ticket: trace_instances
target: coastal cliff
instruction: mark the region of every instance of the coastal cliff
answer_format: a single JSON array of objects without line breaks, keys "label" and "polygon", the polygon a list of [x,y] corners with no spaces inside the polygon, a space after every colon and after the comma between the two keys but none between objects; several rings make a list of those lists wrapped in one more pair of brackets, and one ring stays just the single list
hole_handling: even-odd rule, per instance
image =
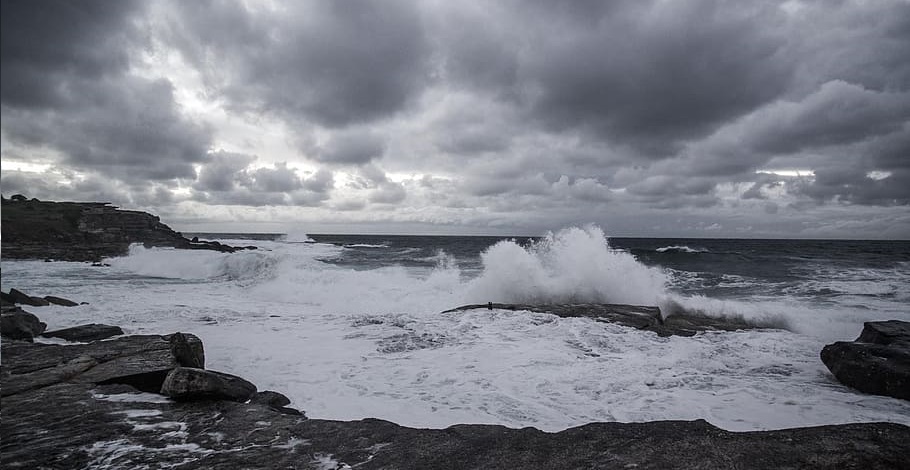
[{"label": "coastal cliff", "polygon": [[225,252],[232,252],[242,248],[225,245],[215,242],[202,242],[185,238],[160,221],[159,217],[140,211],[123,210],[104,202],[57,202],[30,200],[18,195],[10,199],[2,198],[2,257],[6,259],[47,259],[71,261],[97,261],[105,257],[125,255],[132,243],[141,243],[148,247],[171,247],[185,249],[207,249]]}]

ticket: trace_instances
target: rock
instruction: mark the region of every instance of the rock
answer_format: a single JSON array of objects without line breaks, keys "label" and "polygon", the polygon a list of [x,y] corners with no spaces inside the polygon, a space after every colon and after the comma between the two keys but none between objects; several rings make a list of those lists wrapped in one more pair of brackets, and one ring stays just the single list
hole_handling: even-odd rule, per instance
[{"label": "rock", "polygon": [[179,367],[170,371],[161,386],[160,393],[177,400],[228,400],[240,402],[245,402],[251,399],[256,393],[256,386],[242,378],[228,374],[196,368]]},{"label": "rock", "polygon": [[51,304],[70,307],[79,305],[78,303],[71,300],[59,297],[53,296],[44,296],[44,300],[48,301]]},{"label": "rock", "polygon": [[[46,328],[46,324],[42,322],[33,314],[17,309],[6,312],[0,315],[0,332],[3,336],[8,338],[28,341],[32,341],[34,337],[44,332]],[[7,356],[4,354],[4,361]]]},{"label": "rock", "polygon": [[[168,372],[187,363],[198,364],[204,362],[204,358],[190,355],[187,351],[202,350],[201,341],[193,335],[183,334],[184,339],[191,346],[182,348],[185,354],[175,355],[173,343],[167,337],[156,335],[140,335],[123,337],[83,344],[64,345],[52,344],[36,344],[4,341],[0,346],[2,350],[4,377],[0,394],[5,397],[9,395],[48,386],[48,377],[80,383],[99,384],[126,384],[147,392],[158,392]],[[73,361],[81,357],[88,358],[77,362],[84,364],[90,360],[97,363],[73,376],[68,375],[73,369]]]},{"label": "rock", "polygon": [[664,319],[658,306],[641,306],[618,304],[599,304],[583,303],[538,305],[490,303],[486,304],[465,305],[442,313],[448,313],[476,309],[499,309],[553,314],[562,317],[583,317],[598,321],[615,323],[646,331],[652,331],[663,337],[675,335],[682,336],[691,336],[703,331],[730,331],[759,328],[763,326],[748,323],[742,319],[713,317],[693,312],[678,312]]},{"label": "rock", "polygon": [[594,423],[549,434],[532,428],[516,429],[491,425],[458,425],[443,429],[413,429],[382,420],[337,421],[309,419],[280,414],[260,405],[223,401],[174,402],[139,394],[125,386],[63,383],[4,398],[1,434],[3,468],[137,468],[226,469],[239,468],[476,469],[501,468],[564,469],[633,468],[637,469],[712,468],[762,469],[769,468],[803,468],[826,469],[855,468],[895,469],[906,468],[910,427],[888,423],[864,423],[756,432],[728,432],[701,421],[661,421],[645,423]]},{"label": "rock", "polygon": [[154,246],[216,250],[226,252],[235,252],[237,248],[225,245],[195,244],[161,222],[157,216],[139,211],[121,210],[106,203],[55,202],[32,200],[15,201],[2,199],[3,249],[0,253],[3,259],[45,259],[99,262],[102,258],[126,255],[131,243],[140,243],[150,247]]},{"label": "rock", "polygon": [[250,400],[249,404],[258,404],[266,406],[275,411],[284,414],[306,417],[304,413],[296,409],[285,406],[290,404],[290,400],[284,395],[280,393],[272,391],[262,391],[253,396]]},{"label": "rock", "polygon": [[10,289],[9,295],[9,299],[14,303],[32,306],[46,306],[50,304],[47,300],[37,297],[33,297],[26,294],[16,289]]},{"label": "rock", "polygon": [[124,334],[123,330],[119,327],[115,326],[100,324],[87,324],[43,333],[42,336],[47,337],[60,338],[69,341],[88,342],[105,339]]},{"label": "rock", "polygon": [[853,342],[838,342],[824,346],[820,354],[822,361],[841,383],[866,393],[888,396],[910,400],[910,322],[893,320],[880,322],[866,322],[860,336]]},{"label": "rock", "polygon": [[203,345],[200,339],[194,335],[177,332],[173,334],[163,337],[168,340],[171,346],[171,353],[176,359],[180,366],[204,369],[205,365],[205,358]]},{"label": "rock", "polygon": [[290,400],[283,394],[273,391],[261,391],[250,399],[250,403],[261,404],[275,408],[283,407],[290,404]]}]

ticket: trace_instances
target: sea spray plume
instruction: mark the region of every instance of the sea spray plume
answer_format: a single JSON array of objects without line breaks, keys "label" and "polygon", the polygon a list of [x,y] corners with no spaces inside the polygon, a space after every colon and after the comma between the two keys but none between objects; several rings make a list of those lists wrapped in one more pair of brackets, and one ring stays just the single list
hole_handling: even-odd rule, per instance
[{"label": "sea spray plume", "polygon": [[661,316],[664,320],[673,315],[711,317],[735,320],[759,328],[771,328],[795,331],[791,319],[780,313],[770,313],[762,310],[744,311],[740,305],[735,307],[730,303],[698,295],[689,297],[665,297],[659,303]]},{"label": "sea spray plume", "polygon": [[139,244],[133,244],[127,256],[112,258],[106,260],[114,269],[137,275],[161,278],[196,280],[213,280],[254,281],[271,277],[279,261],[278,257],[272,253],[260,251],[252,252],[224,253],[199,250],[179,250],[171,248],[146,248]]},{"label": "sea spray plume", "polygon": [[666,296],[667,275],[660,269],[648,267],[637,261],[631,254],[611,249],[602,230],[594,225],[582,228],[572,227],[548,234],[541,240],[525,248],[511,240],[498,242],[482,253],[483,273],[470,284],[467,295],[470,302],[549,303],[587,302],[655,305]]}]

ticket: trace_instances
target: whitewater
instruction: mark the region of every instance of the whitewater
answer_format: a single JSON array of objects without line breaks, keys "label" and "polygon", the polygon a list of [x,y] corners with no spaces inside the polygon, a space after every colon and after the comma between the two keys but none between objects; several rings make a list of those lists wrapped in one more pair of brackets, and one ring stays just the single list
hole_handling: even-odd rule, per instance
[{"label": "whitewater", "polygon": [[[207,368],[245,377],[263,390],[281,391],[311,418],[348,420],[375,417],[414,427],[440,428],[459,423],[484,423],[555,431],[596,421],[706,420],[726,430],[741,431],[885,420],[910,425],[910,402],[859,393],[838,383],[819,360],[819,350],[829,342],[855,339],[866,320],[909,319],[906,293],[910,280],[910,262],[877,270],[862,266],[767,289],[745,274],[718,274],[717,286],[741,295],[717,295],[696,288],[693,272],[645,263],[633,250],[616,248],[598,227],[572,227],[530,243],[504,239],[481,249],[479,256],[456,256],[441,249],[415,264],[338,262],[354,256],[408,259],[418,248],[399,248],[369,240],[330,244],[303,237],[255,241],[261,249],[230,254],[132,246],[127,256],[105,260],[109,268],[92,267],[82,262],[2,261],[3,289],[18,288],[35,295],[55,295],[89,303],[76,307],[28,307],[53,329],[94,322],[119,325],[129,334],[163,334],[178,331],[196,334],[205,344]],[[594,302],[660,305],[665,315],[684,310],[742,318],[771,328],[733,332],[708,332],[691,337],[659,337],[653,333],[582,318],[561,318],[548,314],[487,309],[442,313],[459,305],[490,302],[535,303]],[[655,256],[708,256],[712,249],[669,243],[650,251]],[[825,302],[808,302],[801,292],[829,289],[847,293]],[[226,243],[249,245],[249,240],[222,239]]]}]

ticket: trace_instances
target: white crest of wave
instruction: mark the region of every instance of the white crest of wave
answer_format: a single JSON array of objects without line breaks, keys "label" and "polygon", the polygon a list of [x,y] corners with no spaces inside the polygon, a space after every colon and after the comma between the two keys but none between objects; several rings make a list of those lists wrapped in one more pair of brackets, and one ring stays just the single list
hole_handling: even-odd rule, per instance
[{"label": "white crest of wave", "polygon": [[246,251],[234,253],[223,253],[207,250],[181,250],[170,248],[146,248],[137,244],[130,247],[128,256],[107,259],[112,268],[132,274],[152,277],[193,280],[219,279],[238,280],[259,278],[269,273],[277,262],[275,258],[265,253]]},{"label": "white crest of wave", "polygon": [[611,249],[602,230],[595,226],[573,227],[550,233],[540,241],[525,248],[512,241],[502,241],[487,249],[481,256],[484,268],[483,273],[470,284],[468,294],[469,300],[475,302],[557,303],[566,302],[589,302],[655,305],[666,296],[668,277],[662,270],[645,266],[628,253]]},{"label": "white crest of wave", "polygon": [[301,229],[291,229],[279,239],[284,242],[293,243],[311,243],[315,241],[305,232]]},{"label": "white crest of wave", "polygon": [[672,246],[667,246],[658,248],[654,251],[661,253],[670,252],[697,253],[704,253],[709,250],[698,248],[693,248],[683,245],[674,245]]}]

